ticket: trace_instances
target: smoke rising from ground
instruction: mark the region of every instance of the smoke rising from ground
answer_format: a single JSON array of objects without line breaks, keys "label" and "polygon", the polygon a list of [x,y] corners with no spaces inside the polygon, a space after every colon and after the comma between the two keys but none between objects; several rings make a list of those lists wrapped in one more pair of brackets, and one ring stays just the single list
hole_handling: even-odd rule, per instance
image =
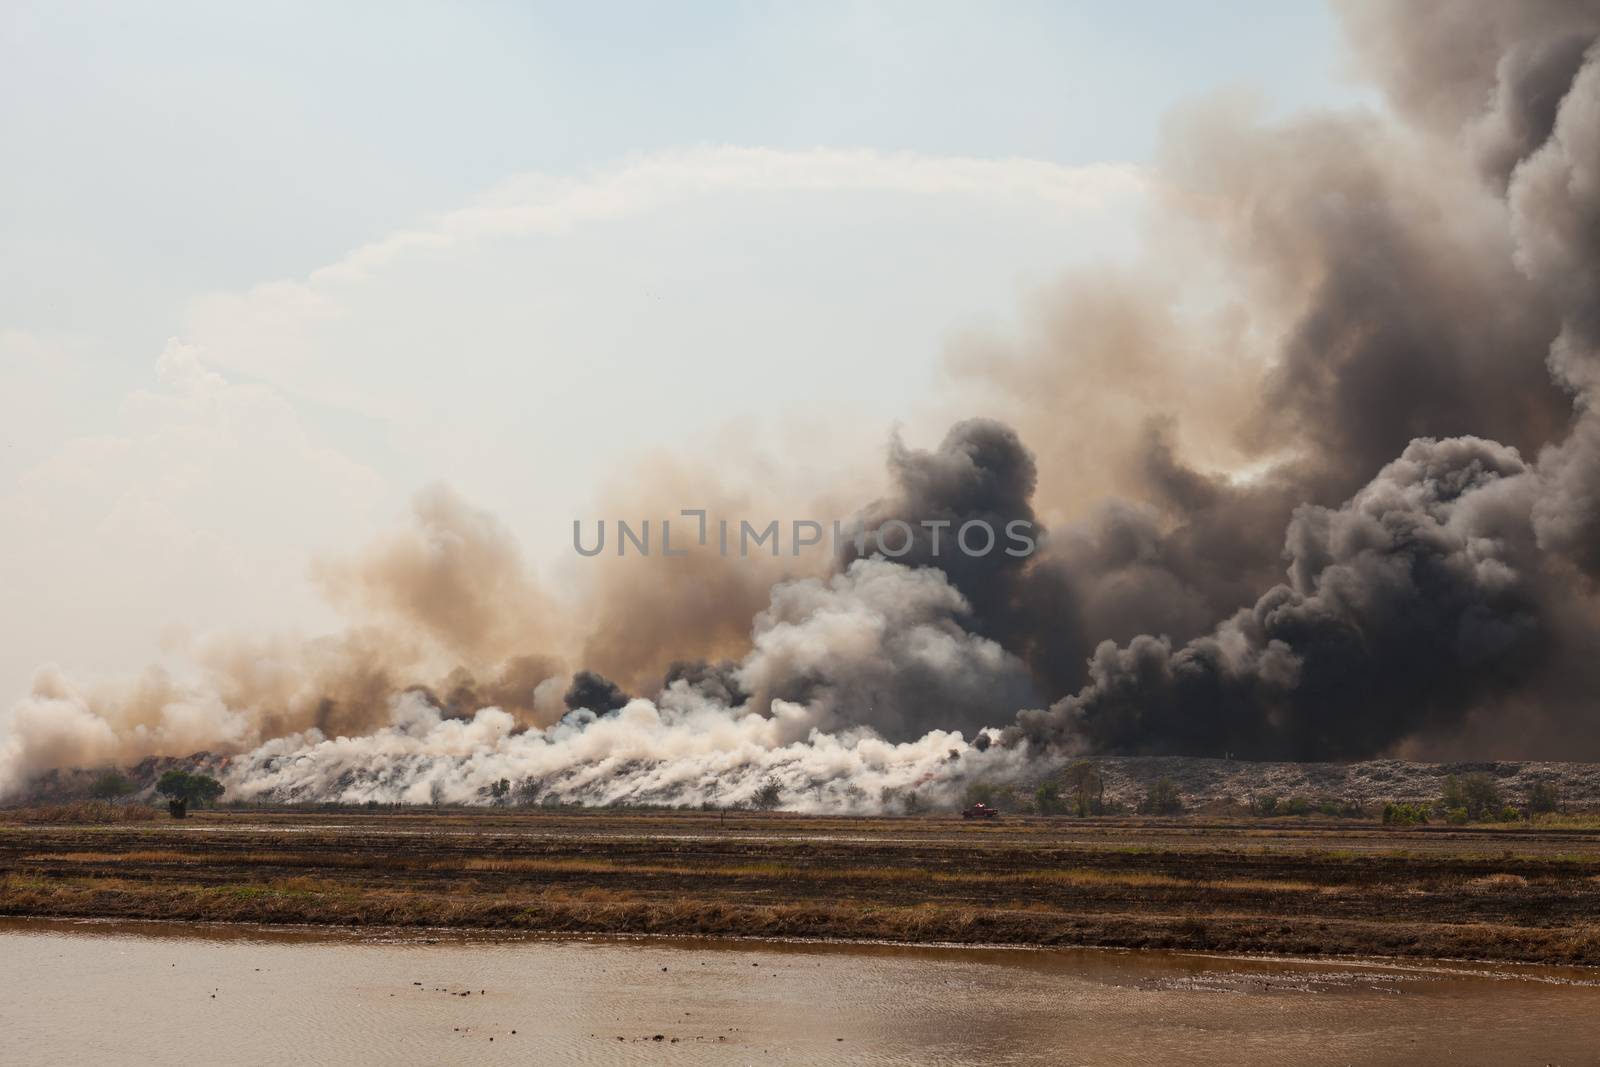
[{"label": "smoke rising from ground", "polygon": [[[324,588],[359,621],[343,634],[314,641],[216,643],[197,651],[201,675],[93,692],[49,671],[0,724],[0,789],[40,769],[211,749],[240,753],[227,771],[238,795],[304,799],[473,800],[502,777],[533,795],[595,803],[745,801],[774,776],[788,806],[869,811],[912,789],[948,801],[972,775],[1023,775],[1036,759],[1089,751],[1345,759],[1473,742],[1496,755],[1600,756],[1594,699],[1600,623],[1600,4],[1544,0],[1505,5],[1428,1],[1342,7],[1360,67],[1385,91],[1400,122],[1366,112],[1267,120],[1236,98],[1209,99],[1173,119],[1160,160],[1161,192],[1142,269],[1068,278],[1035,300],[1021,338],[964,337],[948,361],[966,410],[933,449],[891,438],[883,492],[856,515],[863,530],[903,521],[916,533],[910,552],[892,561],[850,550],[810,570],[789,560],[638,559],[602,570],[578,611],[551,600],[529,581],[512,538],[490,517],[437,490],[419,497],[413,529],[355,559],[322,567]],[[1034,523],[1039,551],[1024,557],[933,550],[972,519],[1000,529],[1018,518]],[[711,503],[737,515],[740,497],[680,469],[658,482],[647,515]]]},{"label": "smoke rising from ground", "polygon": [[232,792],[247,798],[334,800],[347,803],[482,803],[503,779],[519,803],[647,804],[735,806],[751,802],[770,781],[778,786],[777,802],[794,811],[870,812],[955,803],[974,770],[996,777],[1017,773],[1025,759],[992,747],[981,753],[956,735],[936,730],[908,743],[889,743],[866,729],[805,735],[810,713],[781,702],[769,714],[730,715],[725,707],[637,700],[613,714],[597,718],[586,712],[544,730],[517,732],[510,716],[490,707],[469,720],[446,719],[429,703],[408,696],[396,704],[392,723],[366,736],[339,739],[294,735],[272,741],[231,762],[223,773]]}]

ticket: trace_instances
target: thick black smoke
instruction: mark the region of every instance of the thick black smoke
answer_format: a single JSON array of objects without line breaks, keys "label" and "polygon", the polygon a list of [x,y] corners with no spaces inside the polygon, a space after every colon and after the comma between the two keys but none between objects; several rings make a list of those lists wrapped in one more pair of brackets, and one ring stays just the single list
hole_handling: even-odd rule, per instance
[{"label": "thick black smoke", "polygon": [[586,709],[602,715],[626,707],[631,697],[615,683],[596,672],[581,670],[574,674],[572,681],[563,698],[566,707],[570,710]]},{"label": "thick black smoke", "polygon": [[[1595,605],[1572,569],[1600,578],[1600,230],[1600,3],[1422,4],[1356,6],[1349,20],[1369,66],[1416,129],[1398,131],[1370,118],[1321,116],[1269,128],[1204,114],[1173,138],[1164,159],[1182,214],[1234,264],[1260,320],[1279,336],[1254,409],[1239,413],[1240,440],[1269,462],[1247,482],[1203,473],[1184,462],[1173,417],[1152,417],[1136,450],[1131,496],[1107,501],[1082,521],[1044,532],[1032,505],[1039,464],[1010,427],[988,419],[959,423],[933,452],[891,445],[892,494],[862,514],[867,530],[902,521],[917,531],[902,565],[938,568],[972,606],[968,627],[1023,659],[1049,711],[1021,715],[1018,729],[1029,738],[1109,750],[1329,757],[1368,755],[1420,736],[1442,736],[1465,721],[1536,696],[1548,715],[1582,714],[1587,698],[1560,683],[1591,650]],[[1041,549],[1028,559],[951,551],[950,532],[975,519],[999,528],[1019,517],[1033,523]]]},{"label": "thick black smoke", "polygon": [[[1395,166],[1370,154],[1372,139],[1337,123],[1282,131],[1293,205],[1273,195],[1238,206],[1255,228],[1285,225],[1268,266],[1315,265],[1314,279],[1268,381],[1256,430],[1302,446],[1258,487],[1237,488],[1196,476],[1159,446],[1150,451],[1149,480],[1171,525],[1144,550],[1189,588],[1193,564],[1238,573],[1251,567],[1195,522],[1223,505],[1217,533],[1248,543],[1255,528],[1297,499],[1283,542],[1288,579],[1203,634],[1185,640],[1162,628],[1094,649],[1087,686],[1043,712],[1023,713],[1013,733],[1034,741],[1103,750],[1323,758],[1363,756],[1533,703],[1566,724],[1569,754],[1593,745],[1593,709],[1581,664],[1593,656],[1597,615],[1590,578],[1600,576],[1600,428],[1595,408],[1600,366],[1600,4],[1416,4],[1357,7],[1351,20],[1397,105],[1429,128],[1412,156],[1433,167],[1474,161],[1504,236],[1446,211],[1469,203],[1439,170],[1436,188],[1385,179]],[[1412,440],[1368,482],[1362,471],[1400,439]],[[1227,521],[1244,500],[1261,503],[1258,514]],[[1520,448],[1469,435],[1492,433]]]},{"label": "thick black smoke", "polygon": [[1096,749],[1136,752],[1231,753],[1249,757],[1336,758],[1370,755],[1429,725],[1456,723],[1465,709],[1523,684],[1541,667],[1547,648],[1536,588],[1525,569],[1535,553],[1527,517],[1535,480],[1516,451],[1478,438],[1418,440],[1342,509],[1307,507],[1297,513],[1288,530],[1289,579],[1206,635],[1175,650],[1167,640],[1143,635],[1124,648],[1106,641],[1094,654],[1091,685],[1044,713],[1021,716],[1023,730],[1055,740],[1077,739]]}]

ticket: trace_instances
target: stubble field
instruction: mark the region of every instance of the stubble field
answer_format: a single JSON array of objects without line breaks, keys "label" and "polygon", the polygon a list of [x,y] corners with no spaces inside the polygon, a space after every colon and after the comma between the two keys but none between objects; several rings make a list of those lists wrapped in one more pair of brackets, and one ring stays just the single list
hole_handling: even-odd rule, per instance
[{"label": "stubble field", "polygon": [[479,811],[208,811],[185,819],[93,824],[29,821],[25,812],[0,812],[0,914],[258,923],[536,930],[571,933],[702,935],[1005,944],[1080,945],[1322,955],[1388,955],[1600,965],[1600,830],[1537,826],[1388,828],[1356,821],[1011,817],[980,823],[951,817],[839,818],[741,812]]}]

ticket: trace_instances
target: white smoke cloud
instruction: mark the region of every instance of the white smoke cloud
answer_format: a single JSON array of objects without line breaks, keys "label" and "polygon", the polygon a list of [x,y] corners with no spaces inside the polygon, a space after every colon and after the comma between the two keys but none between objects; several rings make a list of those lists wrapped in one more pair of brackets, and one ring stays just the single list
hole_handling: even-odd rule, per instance
[{"label": "white smoke cloud", "polygon": [[935,730],[912,742],[890,743],[865,727],[833,733],[807,728],[815,713],[799,705],[776,702],[770,716],[691,701],[676,707],[637,698],[618,712],[598,718],[583,710],[548,728],[517,733],[511,715],[490,707],[465,720],[450,720],[418,694],[408,694],[396,700],[391,725],[359,738],[326,738],[315,730],[274,740],[230,762],[223,774],[231,796],[257,800],[407,803],[482,803],[495,783],[508,780],[522,798],[589,804],[732,805],[747,803],[770,778],[779,782],[784,809],[814,812],[874,812],[892,806],[911,792],[932,805],[953,803],[967,777],[978,770],[999,777],[1016,772],[1016,754],[993,748],[981,752],[959,734]]},{"label": "white smoke cloud", "polygon": [[941,570],[908,567],[878,558],[859,560],[831,578],[784,582],[772,589],[770,606],[755,619],[753,649],[738,672],[739,681],[760,706],[782,699],[802,701],[814,713],[816,725],[830,729],[849,724],[867,724],[893,737],[911,736],[932,722],[948,725],[1003,722],[1032,698],[1025,665],[993,641],[969,633],[961,624],[970,607]]}]

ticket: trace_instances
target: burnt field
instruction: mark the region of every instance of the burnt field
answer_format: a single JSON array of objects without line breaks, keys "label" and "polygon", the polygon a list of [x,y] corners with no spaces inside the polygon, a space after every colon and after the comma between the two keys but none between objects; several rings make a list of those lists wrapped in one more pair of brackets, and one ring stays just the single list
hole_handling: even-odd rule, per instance
[{"label": "burnt field", "polygon": [[1014,817],[975,824],[951,817],[837,818],[740,812],[486,811],[403,812],[213,811],[179,822],[166,819],[96,825],[28,821],[22,812],[0,812],[0,915],[533,930],[570,933],[699,934],[937,942],[1105,946],[1303,954],[1374,954],[1600,965],[1600,830],[1535,826],[1387,828],[1353,821]]}]

